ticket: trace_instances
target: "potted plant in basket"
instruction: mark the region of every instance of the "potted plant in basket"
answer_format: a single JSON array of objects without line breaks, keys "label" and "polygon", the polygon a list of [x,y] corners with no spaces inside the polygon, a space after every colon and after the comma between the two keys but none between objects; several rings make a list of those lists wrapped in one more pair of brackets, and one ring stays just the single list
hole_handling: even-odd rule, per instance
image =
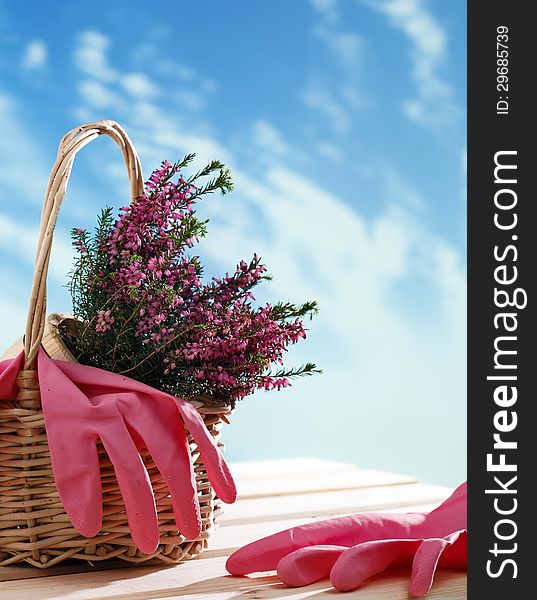
[{"label": "potted plant in basket", "polygon": [[[63,136],[45,195],[25,336],[5,353],[0,365],[0,421],[4,442],[0,452],[0,500],[20,508],[5,512],[0,528],[0,566],[24,561],[38,567],[48,567],[68,559],[100,561],[115,557],[135,564],[154,558],[171,564],[197,555],[206,545],[222,501],[233,502],[237,492],[218,444],[221,426],[237,402],[257,389],[282,389],[291,379],[317,372],[314,363],[288,369],[282,365],[286,349],[307,335],[303,322],[317,311],[316,302],[254,305],[253,288],[269,278],[258,256],[240,262],[234,272],[204,282],[201,261],[191,250],[205,234],[207,222],[196,216],[196,204],[206,195],[218,190],[225,194],[233,189],[229,172],[218,160],[188,177],[184,172],[195,156],[189,155],[174,165],[164,161],[144,185],[140,162],[130,139],[117,122],[101,121],[77,127]],[[111,137],[122,149],[130,181],[131,203],[115,219],[110,208],[103,210],[93,233],[73,228],[76,261],[68,281],[73,301],[73,314],[46,314],[46,279],[55,224],[77,151],[102,134]]]},{"label": "potted plant in basket", "polygon": [[69,288],[72,296],[75,322],[60,322],[60,331],[70,351],[79,362],[126,375],[174,395],[207,403],[231,406],[258,388],[270,390],[289,386],[290,379],[314,373],[316,368],[312,362],[290,370],[282,367],[285,348],[306,336],[303,318],[310,317],[318,310],[315,301],[297,305],[287,302],[254,307],[252,291],[259,283],[270,279],[259,257],[255,255],[249,262],[241,261],[233,273],[204,282],[201,260],[190,252],[198,240],[206,235],[207,222],[196,215],[196,204],[206,195],[217,190],[225,194],[233,189],[229,171],[217,160],[188,178],[183,171],[195,156],[189,155],[175,165],[165,162],[148,179],[145,194],[123,209],[118,219],[114,219],[111,208],[103,210],[93,235],[82,229],[72,229],[73,242],[77,252],[76,265],[70,276]]}]

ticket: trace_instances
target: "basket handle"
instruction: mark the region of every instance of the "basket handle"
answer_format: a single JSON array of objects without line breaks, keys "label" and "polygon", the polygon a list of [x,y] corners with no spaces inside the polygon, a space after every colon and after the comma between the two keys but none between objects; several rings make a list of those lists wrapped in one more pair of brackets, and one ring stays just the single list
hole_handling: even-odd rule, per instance
[{"label": "basket handle", "polygon": [[131,200],[144,193],[144,185],[141,164],[134,146],[126,133],[118,123],[108,120],[102,120],[77,127],[68,132],[60,141],[57,157],[50,174],[42,210],[40,230],[37,248],[32,286],[29,303],[26,330],[24,340],[25,363],[24,370],[31,370],[35,369],[35,361],[43,337],[46,315],[46,280],[54,231],[62,201],[66,191],[75,156],[86,145],[101,135],[108,135],[119,145],[122,151],[129,178]]}]

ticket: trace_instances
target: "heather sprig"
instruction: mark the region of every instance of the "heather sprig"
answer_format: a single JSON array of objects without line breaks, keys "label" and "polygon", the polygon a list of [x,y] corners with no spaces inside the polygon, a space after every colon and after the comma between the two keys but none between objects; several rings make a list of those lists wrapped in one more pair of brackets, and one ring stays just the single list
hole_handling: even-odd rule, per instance
[{"label": "heather sprig", "polygon": [[187,178],[183,173],[195,157],[191,154],[174,164],[165,161],[146,181],[145,193],[121,210],[116,220],[110,208],[103,210],[93,234],[79,228],[71,231],[77,258],[69,282],[77,328],[77,336],[65,334],[67,344],[80,362],[124,374],[178,396],[197,397],[231,404],[258,389],[280,389],[289,385],[291,379],[319,371],[312,362],[291,370],[283,367],[283,356],[289,346],[306,337],[304,321],[318,310],[314,301],[298,305],[286,302],[254,307],[253,289],[261,282],[271,279],[257,254],[249,262],[241,261],[233,273],[203,281],[203,270],[198,256],[190,254],[191,249],[207,232],[207,221],[196,216],[195,205],[206,195],[215,191],[225,194],[232,190],[231,176],[226,166],[216,160]]}]

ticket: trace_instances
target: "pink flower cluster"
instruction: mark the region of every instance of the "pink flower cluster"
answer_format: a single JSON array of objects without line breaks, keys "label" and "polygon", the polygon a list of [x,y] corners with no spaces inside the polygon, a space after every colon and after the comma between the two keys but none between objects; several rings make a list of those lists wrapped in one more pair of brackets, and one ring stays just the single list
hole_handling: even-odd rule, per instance
[{"label": "pink flower cluster", "polygon": [[[196,217],[194,209],[198,188],[183,178],[178,168],[165,161],[159,170],[153,173],[146,185],[146,193],[124,208],[108,235],[100,243],[105,265],[87,285],[98,285],[107,303],[96,314],[94,330],[99,335],[125,335],[125,331],[131,331],[153,361],[158,360],[161,367],[163,387],[193,390],[232,402],[251,393],[257,388],[269,390],[289,386],[289,380],[283,369],[272,375],[269,366],[282,363],[282,356],[288,346],[307,336],[301,318],[292,313],[283,317],[269,304],[258,308],[252,306],[252,288],[267,277],[266,268],[255,254],[249,263],[241,260],[234,273],[203,283],[199,258],[187,253],[205,232],[205,223]],[[179,172],[178,182],[172,182],[172,177]],[[78,252],[85,252],[79,243]]]}]

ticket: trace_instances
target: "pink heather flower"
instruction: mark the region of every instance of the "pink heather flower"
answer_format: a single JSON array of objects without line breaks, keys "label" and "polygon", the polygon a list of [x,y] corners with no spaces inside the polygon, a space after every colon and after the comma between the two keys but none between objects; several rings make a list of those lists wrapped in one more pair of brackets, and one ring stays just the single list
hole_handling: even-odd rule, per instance
[{"label": "pink heather flower", "polygon": [[[107,301],[106,309],[97,311],[95,329],[98,334],[108,333],[116,322],[118,328],[127,321],[142,345],[159,357],[165,376],[195,383],[201,391],[232,400],[243,398],[257,389],[278,390],[290,385],[288,378],[266,375],[271,364],[283,364],[283,355],[288,346],[307,336],[302,320],[275,319],[271,304],[254,308],[250,302],[255,300],[252,290],[265,276],[266,268],[255,253],[250,263],[241,260],[233,273],[203,283],[198,259],[189,255],[188,250],[197,240],[197,234],[192,235],[195,203],[192,198],[198,189],[181,178],[173,184],[169,177],[178,170],[165,160],[159,169],[153,172],[146,184],[145,193],[130,205],[121,209],[119,217],[103,244],[108,272],[99,271],[99,285]],[[75,245],[80,254],[87,251],[79,240]],[[76,230],[81,239],[84,231]]]},{"label": "pink heather flower", "polygon": [[115,321],[115,318],[111,314],[111,310],[101,311],[103,310],[97,312],[97,323],[95,327],[95,331],[103,333],[111,329],[111,327]]}]

